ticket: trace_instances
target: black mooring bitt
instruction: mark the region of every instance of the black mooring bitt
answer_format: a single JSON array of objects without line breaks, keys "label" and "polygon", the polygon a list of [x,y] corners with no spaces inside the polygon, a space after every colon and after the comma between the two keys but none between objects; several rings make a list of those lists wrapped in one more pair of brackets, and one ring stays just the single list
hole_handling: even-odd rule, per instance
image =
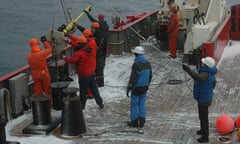
[{"label": "black mooring bitt", "polygon": [[33,121],[33,122],[23,129],[23,133],[28,134],[34,134],[45,135],[57,127],[60,122],[60,118],[56,116],[51,116],[50,99],[51,99],[50,96],[47,96],[44,95],[40,96],[33,96],[31,97],[32,103]]},{"label": "black mooring bitt", "polygon": [[65,94],[65,96],[63,99],[63,108],[62,112],[61,129],[61,134],[63,137],[65,136],[69,137],[74,136],[72,137],[79,136],[86,132],[86,127],[84,118],[81,107],[80,97],[76,95],[76,92],[79,90],[76,88],[66,88],[62,90]]}]

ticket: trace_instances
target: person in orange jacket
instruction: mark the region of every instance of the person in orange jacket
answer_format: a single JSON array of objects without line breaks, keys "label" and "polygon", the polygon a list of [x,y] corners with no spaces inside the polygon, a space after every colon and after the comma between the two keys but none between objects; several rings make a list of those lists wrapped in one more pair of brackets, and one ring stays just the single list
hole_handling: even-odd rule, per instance
[{"label": "person in orange jacket", "polygon": [[[97,55],[97,46],[98,48],[97,44],[96,39],[95,41],[94,35],[91,29],[85,29],[83,30],[83,34],[87,39],[89,48],[91,48],[93,53],[92,52],[92,57],[94,58],[96,63],[95,67],[95,71],[96,73],[97,63],[97,59],[96,61]],[[94,93],[90,90],[88,90],[88,98],[94,98]]]},{"label": "person in orange jacket", "polygon": [[171,17],[170,17],[167,31],[168,35],[168,39],[170,54],[169,56],[173,58],[176,58],[176,42],[178,34],[179,28],[179,19],[177,13],[177,9],[174,5],[173,7],[171,7],[170,11]]},{"label": "person in orange jacket", "polygon": [[52,95],[51,84],[51,80],[47,64],[46,59],[51,53],[52,52],[52,48],[51,44],[47,41],[45,36],[42,36],[41,39],[42,43],[43,42],[45,49],[46,50],[41,50],[39,40],[36,38],[34,38],[30,39],[29,44],[31,48],[31,52],[27,55],[27,61],[32,71],[32,78],[34,82],[34,94],[37,95],[42,95],[44,94],[50,96]]}]

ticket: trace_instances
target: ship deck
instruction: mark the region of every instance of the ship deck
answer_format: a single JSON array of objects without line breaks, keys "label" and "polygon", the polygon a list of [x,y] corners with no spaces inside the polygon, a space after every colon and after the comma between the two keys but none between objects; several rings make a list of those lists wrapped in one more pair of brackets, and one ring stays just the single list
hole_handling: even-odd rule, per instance
[{"label": "ship deck", "polygon": [[[198,117],[197,104],[192,96],[192,87],[193,81],[182,69],[182,61],[181,52],[179,51],[176,59],[172,59],[168,58],[168,52],[160,52],[147,46],[147,57],[152,64],[153,72],[153,79],[147,95],[147,111],[146,124],[144,128],[144,134],[130,133],[121,132],[127,127],[125,122],[129,120],[130,98],[126,97],[126,87],[130,74],[131,68],[134,58],[133,54],[124,54],[121,56],[116,56],[110,55],[107,59],[105,70],[105,86],[99,89],[105,104],[105,109],[99,109],[94,100],[88,100],[86,108],[83,112],[85,121],[87,128],[87,132],[80,137],[70,138],[62,138],[60,135],[60,125],[46,136],[38,135],[27,135],[21,133],[21,129],[27,123],[31,121],[31,110],[27,111],[24,115],[16,119],[10,121],[7,125],[7,140],[12,141],[18,141],[22,144],[40,144],[44,143],[59,144],[113,144],[153,144],[157,143],[164,144],[195,144],[198,137],[195,133],[199,128],[199,122]],[[218,65],[217,84],[212,105],[209,109],[210,131],[210,144],[216,144],[219,134],[216,132],[215,123],[216,118],[223,113],[231,115],[235,119],[240,113],[240,99],[239,94],[240,86],[239,79],[240,81],[239,73],[240,67],[239,63],[240,59],[240,50],[236,49],[240,47],[240,42],[232,41],[225,50],[223,56]],[[228,136],[234,144],[237,140],[236,133],[234,132]],[[78,83],[74,82],[69,87],[76,87]],[[52,113],[61,114],[60,110]]]}]

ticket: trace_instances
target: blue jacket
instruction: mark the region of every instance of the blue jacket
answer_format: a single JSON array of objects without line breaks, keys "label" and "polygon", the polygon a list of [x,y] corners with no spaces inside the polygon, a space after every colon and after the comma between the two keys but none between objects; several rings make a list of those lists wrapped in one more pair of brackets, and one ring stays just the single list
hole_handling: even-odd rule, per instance
[{"label": "blue jacket", "polygon": [[204,67],[200,67],[198,73],[199,71],[199,75],[200,74],[207,71],[208,75],[206,79],[206,80],[201,81],[195,80],[194,83],[194,93],[193,91],[194,97],[197,101],[199,105],[204,105],[208,102],[212,100],[213,95],[213,91],[216,81],[216,80],[215,76],[217,72],[217,68],[216,67],[212,67],[202,66]]},{"label": "blue jacket", "polygon": [[129,82],[128,84],[131,85],[132,90],[132,94],[135,95],[140,95],[146,92],[151,81],[152,77],[152,69],[150,64],[146,59],[144,55],[137,55],[135,59],[135,61],[132,67],[132,70]]}]

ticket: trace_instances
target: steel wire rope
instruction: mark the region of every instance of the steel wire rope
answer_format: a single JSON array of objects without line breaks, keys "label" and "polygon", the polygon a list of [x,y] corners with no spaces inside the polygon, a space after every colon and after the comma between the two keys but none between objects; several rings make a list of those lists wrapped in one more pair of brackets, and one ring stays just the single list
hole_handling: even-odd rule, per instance
[{"label": "steel wire rope", "polygon": [[[126,116],[126,115],[115,110],[110,108],[111,107],[108,107],[110,110],[116,112],[117,114],[127,117],[129,116]],[[163,82],[165,83],[161,82],[163,83],[159,82],[161,83],[150,84],[150,87],[152,85],[156,85],[169,84],[169,82]],[[115,88],[122,87],[128,87],[126,86],[112,86],[106,85],[104,86],[113,87],[117,87]],[[167,63],[166,63],[164,67],[166,67],[168,64],[170,60],[169,59]],[[155,72],[157,72],[156,70]]]},{"label": "steel wire rope", "polygon": [[[112,111],[120,115],[126,117],[130,117],[127,115],[122,113],[117,111],[117,110],[112,109],[110,106],[106,105],[106,107],[110,109]],[[130,105],[129,103],[128,106]]]},{"label": "steel wire rope", "polygon": [[[222,108],[221,107],[221,111],[225,114],[228,114],[229,112],[228,113],[226,109],[227,107],[227,98],[231,96],[231,92],[227,92],[229,93],[225,96],[224,96],[222,101],[224,101],[220,103]],[[238,84],[238,82],[237,80],[232,88],[236,88]],[[231,91],[230,89],[229,91]],[[238,101],[239,101],[239,100],[238,99]]]},{"label": "steel wire rope", "polygon": [[[108,6],[116,15],[120,16],[121,19],[122,17],[119,12],[116,11],[111,5],[108,0],[105,0],[105,2]],[[146,38],[144,37],[140,34],[139,35],[139,31],[138,33],[132,26],[129,26],[130,30],[131,30],[140,38],[145,41],[146,41]]]},{"label": "steel wire rope", "polygon": [[67,16],[67,12],[68,13],[66,9],[64,0],[60,0],[60,1],[63,11],[65,18],[66,22],[69,23],[69,17]]},{"label": "steel wire rope", "polygon": [[[172,116],[170,115],[173,115],[173,110],[177,108],[177,105],[183,97],[179,96],[175,102],[175,103],[172,107],[170,112],[166,115],[166,119],[161,123],[164,123],[162,124],[167,123],[168,119]],[[174,126],[173,124],[171,127],[169,127],[170,128],[166,136],[166,138],[169,138],[170,133],[171,129],[171,128],[172,127],[173,128]],[[165,102],[167,99],[166,97],[162,103],[166,103]]]},{"label": "steel wire rope", "polygon": [[[181,102],[179,101],[184,97],[179,97],[175,104],[174,106],[173,104],[172,111],[171,109],[170,113],[169,113],[165,116],[166,118],[163,122],[163,123],[167,123],[165,122],[168,121],[168,119],[169,119],[172,114],[173,116],[173,110],[176,109],[177,103]],[[163,102],[161,103],[166,103],[164,101],[166,101],[167,98],[165,96],[165,98]],[[168,135],[170,135],[170,130],[168,134],[167,137],[168,139],[169,136]],[[180,62],[176,62],[176,63],[181,64]],[[172,127],[174,127],[173,125]]]}]

